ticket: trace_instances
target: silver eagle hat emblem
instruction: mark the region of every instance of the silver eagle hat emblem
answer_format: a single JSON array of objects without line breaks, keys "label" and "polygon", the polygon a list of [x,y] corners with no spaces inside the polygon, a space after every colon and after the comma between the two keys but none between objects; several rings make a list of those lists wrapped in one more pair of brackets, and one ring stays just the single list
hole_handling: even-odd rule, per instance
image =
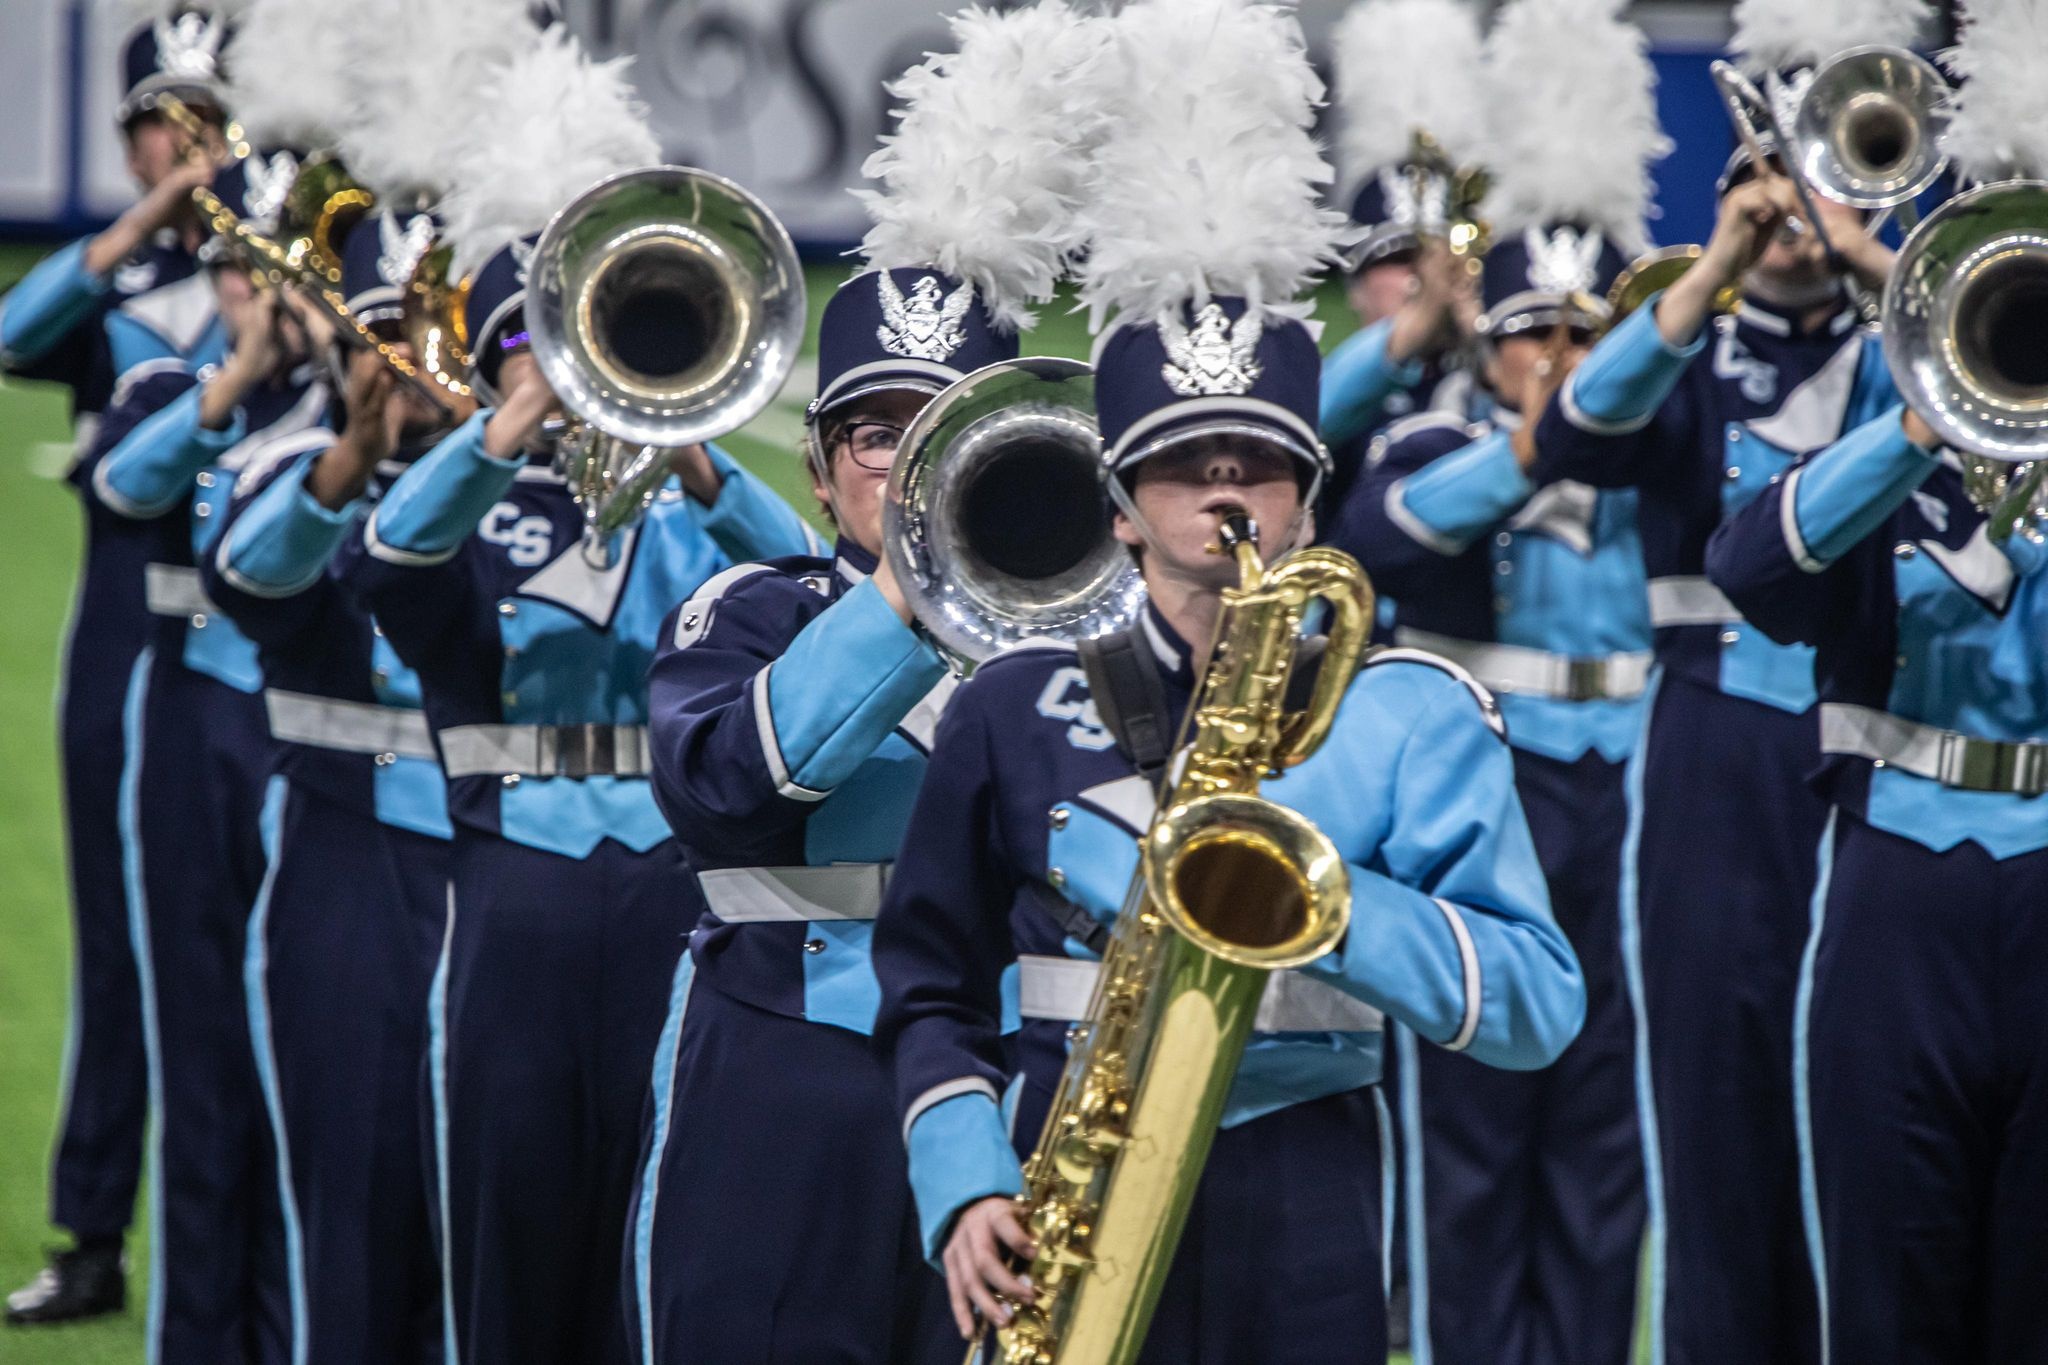
[{"label": "silver eagle hat emblem", "polygon": [[301,170],[297,157],[289,150],[277,152],[268,157],[253,155],[244,160],[244,218],[267,235],[274,235],[278,221]]},{"label": "silver eagle hat emblem", "polygon": [[1591,291],[1596,281],[1600,257],[1604,247],[1604,236],[1598,228],[1582,232],[1570,226],[1559,226],[1547,232],[1535,226],[1524,232],[1524,245],[1528,258],[1528,280],[1533,289],[1545,294],[1564,296]]},{"label": "silver eagle hat emblem", "polygon": [[950,359],[967,341],[963,323],[975,298],[972,284],[965,284],[946,295],[937,277],[927,274],[914,283],[907,298],[894,281],[889,271],[878,271],[878,289],[885,325],[876,332],[882,348],[898,356],[942,363]]},{"label": "silver eagle hat emblem", "polygon": [[521,238],[513,241],[509,247],[515,266],[517,283],[522,288],[527,287],[538,243]]},{"label": "silver eagle hat emblem", "polygon": [[224,21],[192,10],[172,18],[166,17],[154,21],[152,32],[157,49],[157,66],[163,74],[177,78],[210,81],[218,77],[220,52],[226,33]]},{"label": "silver eagle hat emblem", "polygon": [[1377,172],[1377,180],[1386,210],[1388,222],[1397,227],[1440,237],[1447,227],[1449,185],[1442,175],[1431,172],[1415,174],[1403,168],[1387,167]]},{"label": "silver eagle hat emblem", "polygon": [[1264,330],[1257,316],[1249,312],[1232,325],[1221,305],[1213,302],[1198,310],[1192,329],[1183,325],[1178,317],[1169,317],[1159,328],[1167,358],[1161,374],[1174,393],[1185,397],[1247,394],[1263,372],[1256,353]]},{"label": "silver eagle hat emblem", "polygon": [[385,213],[378,217],[380,249],[377,268],[380,279],[389,286],[402,287],[408,282],[421,261],[431,249],[435,238],[435,226],[432,217],[426,214],[415,215],[401,228],[395,214]]}]

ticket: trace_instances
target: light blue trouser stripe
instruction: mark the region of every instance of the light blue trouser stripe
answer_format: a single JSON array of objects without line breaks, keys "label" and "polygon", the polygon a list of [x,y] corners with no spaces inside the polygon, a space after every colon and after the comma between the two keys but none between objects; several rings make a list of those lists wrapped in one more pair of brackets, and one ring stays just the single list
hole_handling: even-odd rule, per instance
[{"label": "light blue trouser stripe", "polygon": [[654,1106],[647,1164],[640,1183],[634,1231],[634,1287],[643,1365],[658,1365],[652,1333],[653,1313],[651,1278],[652,1241],[661,1167],[669,1140],[681,1033],[694,977],[694,959],[686,944],[674,976],[668,1013],[658,1040],[651,1083]]},{"label": "light blue trouser stripe", "polygon": [[1398,1186],[1396,1142],[1392,1118],[1382,1086],[1374,1086],[1373,1093],[1376,1122],[1381,1152],[1382,1285],[1383,1297],[1391,1299],[1393,1240],[1395,1221],[1395,1202]]},{"label": "light blue trouser stripe", "polygon": [[448,883],[443,947],[429,990],[429,1069],[434,1128],[435,1170],[435,1192],[439,1216],[444,1365],[459,1365],[451,1248],[455,1235],[449,1220],[450,1203],[448,1166],[447,997],[452,940],[456,911],[453,882]]},{"label": "light blue trouser stripe", "polygon": [[265,873],[248,922],[245,946],[244,979],[246,1004],[259,1081],[275,1144],[278,1190],[284,1224],[291,1323],[291,1365],[305,1365],[310,1345],[304,1240],[291,1162],[289,1139],[284,1116],[267,988],[267,929],[273,891],[281,860],[280,825],[289,785],[282,776],[272,776],[267,784],[259,822],[266,861]]},{"label": "light blue trouser stripe", "polygon": [[1818,953],[1825,925],[1838,811],[1832,807],[1819,844],[1817,877],[1810,910],[1810,933],[1803,953],[1795,1000],[1793,1072],[1796,1132],[1799,1160],[1802,1217],[1818,1304],[1821,1365],[1831,1365],[1831,1340],[1826,1253],[1820,1219],[1817,1162],[1813,1131],[1810,1085],[1810,1024]]},{"label": "light blue trouser stripe", "polygon": [[1412,1028],[1388,1023],[1395,1038],[1399,1070],[1399,1101],[1403,1142],[1402,1161],[1406,1185],[1404,1204],[1410,1291],[1412,1365],[1431,1365],[1433,1354],[1431,1335],[1426,1202],[1418,1043]]},{"label": "light blue trouser stripe", "polygon": [[124,761],[119,790],[118,821],[131,943],[136,963],[141,999],[149,1099],[153,1117],[149,1154],[149,1222],[152,1253],[145,1330],[146,1365],[157,1365],[161,1357],[165,1294],[164,1200],[162,1154],[164,1114],[164,1078],[154,966],[151,950],[139,823],[139,797],[144,739],[144,713],[154,658],[153,648],[145,647],[135,661],[123,710]]},{"label": "light blue trouser stripe", "polygon": [[1662,677],[1661,665],[1652,669],[1642,704],[1642,728],[1625,771],[1627,813],[1619,888],[1620,926],[1625,982],[1634,1022],[1635,1084],[1644,1165],[1649,1253],[1648,1284],[1643,1312],[1647,1315],[1650,1339],[1650,1365],[1665,1365],[1665,1329],[1667,1228],[1659,1133],[1652,1077],[1649,1028],[1645,993],[1638,876],[1643,817],[1644,777],[1650,730]]}]

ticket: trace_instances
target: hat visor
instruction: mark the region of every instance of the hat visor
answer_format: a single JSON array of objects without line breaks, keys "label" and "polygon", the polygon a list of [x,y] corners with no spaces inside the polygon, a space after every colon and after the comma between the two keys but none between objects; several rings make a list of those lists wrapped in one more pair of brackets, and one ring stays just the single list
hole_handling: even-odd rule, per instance
[{"label": "hat visor", "polygon": [[822,390],[807,410],[807,420],[814,422],[855,400],[886,391],[908,391],[929,397],[938,394],[965,375],[957,370],[932,362],[907,360],[858,366],[838,376]]},{"label": "hat visor", "polygon": [[117,107],[116,118],[117,124],[124,128],[145,114],[155,112],[162,97],[169,94],[189,106],[203,106],[210,112],[225,114],[225,104],[222,88],[218,83],[192,77],[157,73],[144,79],[129,91]]}]

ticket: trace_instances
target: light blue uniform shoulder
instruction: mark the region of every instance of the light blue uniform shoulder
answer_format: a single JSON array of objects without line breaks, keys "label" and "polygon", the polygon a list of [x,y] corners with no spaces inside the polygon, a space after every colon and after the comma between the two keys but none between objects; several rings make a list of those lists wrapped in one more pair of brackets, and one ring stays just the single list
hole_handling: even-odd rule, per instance
[{"label": "light blue uniform shoulder", "polygon": [[1415,715],[1449,694],[1463,692],[1497,736],[1506,739],[1506,727],[1498,702],[1490,691],[1460,665],[1428,651],[1406,648],[1385,648],[1374,651],[1366,660],[1351,694],[1375,697],[1396,714]]}]

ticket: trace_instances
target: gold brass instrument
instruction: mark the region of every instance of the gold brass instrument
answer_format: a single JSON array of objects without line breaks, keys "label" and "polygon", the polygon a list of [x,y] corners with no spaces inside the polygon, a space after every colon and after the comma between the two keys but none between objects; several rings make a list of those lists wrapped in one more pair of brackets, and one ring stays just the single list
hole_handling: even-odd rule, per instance
[{"label": "gold brass instrument", "polygon": [[990,365],[956,382],[928,404],[905,434],[884,495],[883,548],[912,609],[939,651],[960,674],[1007,646],[1029,638],[1085,639],[1119,630],[1136,621],[1145,601],[1142,583],[1127,551],[1111,532],[1111,506],[1105,491],[1090,366],[1072,359],[1027,358]]},{"label": "gold brass instrument", "polygon": [[1491,176],[1484,168],[1458,165],[1435,137],[1423,128],[1413,132],[1408,166],[1418,207],[1426,204],[1431,178],[1443,184],[1444,239],[1453,256],[1461,260],[1470,274],[1478,275],[1491,240],[1491,227],[1477,212],[1490,186]]},{"label": "gold brass instrument", "polygon": [[[1607,294],[1605,318],[1598,332],[1603,335],[1617,326],[1652,297],[1676,283],[1705,253],[1700,244],[1683,244],[1653,250],[1637,258],[1616,277]],[[1738,281],[1718,291],[1711,306],[1715,313],[1733,313],[1743,300],[1742,286]]]},{"label": "gold brass instrument", "polygon": [[475,397],[467,379],[472,367],[466,312],[472,279],[452,277],[453,246],[443,241],[426,252],[415,266],[403,289],[401,330],[423,374],[444,393],[464,401]]},{"label": "gold brass instrument", "polygon": [[[1306,759],[1326,737],[1362,656],[1372,615],[1372,589],[1355,561],[1327,547],[1304,550],[1268,567],[1261,563],[1247,516],[1232,508],[1220,538],[1241,569],[1241,586],[1226,592],[1216,647],[1193,713],[1189,755],[1141,846],[1141,866],[1105,954],[1088,1018],[1077,1026],[1061,1086],[1025,1173],[1024,1214],[1039,1251],[1025,1270],[1037,1292],[997,1334],[990,1365],[1128,1365],[1139,1353],[1270,973],[1316,959],[1337,944],[1350,922],[1350,884],[1344,860],[1326,835],[1300,815],[1259,796],[1259,783]],[[1331,608],[1330,642],[1307,709],[1287,714],[1284,703],[1304,616],[1318,600]]]},{"label": "gold brass instrument", "polygon": [[773,402],[795,365],[808,318],[802,268],[787,232],[763,202],[731,180],[692,167],[662,166],[627,172],[594,185],[554,217],[534,250],[524,311],[534,358],[577,426],[560,446],[560,464],[586,515],[585,555],[608,564],[615,534],[638,519],[668,477],[670,452],[736,431]]},{"label": "gold brass instrument", "polygon": [[1886,359],[1904,401],[1949,445],[1962,453],[1971,496],[1991,519],[1990,533],[2000,540],[2020,531],[2034,537],[2048,509],[2048,182],[2011,179],[1977,187],[1947,201],[1917,228],[1900,252],[1885,292],[1882,340]]},{"label": "gold brass instrument", "polygon": [[[336,325],[335,336],[349,349],[374,351],[404,384],[446,417],[449,410],[423,381],[414,365],[357,319],[336,288],[341,278],[339,250],[340,236],[374,204],[374,197],[355,183],[332,157],[319,156],[295,173],[279,222],[289,232],[281,240],[260,232],[239,216],[207,186],[194,187],[192,197],[208,230],[223,239],[262,286],[295,289],[320,306]],[[156,107],[197,146],[205,133],[204,125],[189,107],[173,95],[159,95]],[[254,156],[240,129],[230,122],[227,129],[227,166]]]}]

